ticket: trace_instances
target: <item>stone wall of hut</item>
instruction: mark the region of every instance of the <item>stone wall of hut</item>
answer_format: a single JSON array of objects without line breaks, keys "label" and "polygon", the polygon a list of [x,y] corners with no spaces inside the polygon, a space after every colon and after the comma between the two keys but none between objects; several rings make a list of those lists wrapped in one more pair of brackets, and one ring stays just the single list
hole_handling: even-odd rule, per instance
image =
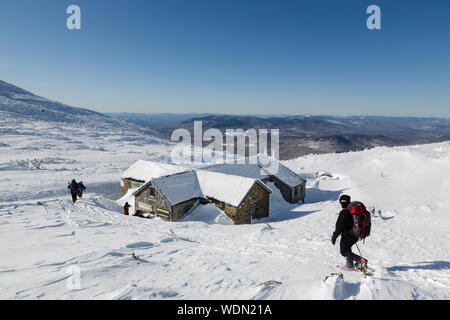
[{"label": "stone wall of hut", "polygon": [[132,179],[122,179],[122,183],[123,182],[121,187],[122,189],[122,196],[123,196],[128,192],[130,188],[134,188],[141,187],[144,183],[143,181],[139,181]]},{"label": "stone wall of hut", "polygon": [[[166,216],[158,214],[158,209],[165,211],[170,213],[171,209],[171,204],[151,182],[150,184],[135,197],[135,211],[140,211],[159,215],[163,218],[169,220],[170,216]],[[155,192],[154,196],[150,194],[151,187],[154,187]]]},{"label": "stone wall of hut", "polygon": [[254,218],[258,219],[269,216],[269,199],[270,195],[267,190],[260,186],[259,184],[255,183],[240,206],[239,208],[238,208],[225,204],[225,208],[223,209],[229,218],[236,224],[250,224],[252,218],[251,214],[252,210],[252,206],[255,206],[255,214]]}]

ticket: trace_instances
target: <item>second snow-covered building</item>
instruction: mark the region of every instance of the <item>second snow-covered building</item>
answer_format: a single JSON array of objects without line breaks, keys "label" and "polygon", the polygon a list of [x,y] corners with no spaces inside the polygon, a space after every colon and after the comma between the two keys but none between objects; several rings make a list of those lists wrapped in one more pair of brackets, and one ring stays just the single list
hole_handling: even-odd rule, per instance
[{"label": "second snow-covered building", "polygon": [[[285,201],[292,203],[296,203],[300,201],[304,203],[306,194],[306,181],[281,163],[274,159],[263,155],[258,155],[252,157],[243,159],[244,163],[222,164],[218,164],[208,165],[201,168],[203,170],[250,178],[262,180],[265,183],[272,182],[281,193]],[[270,163],[273,165],[266,165]]]},{"label": "second snow-covered building", "polygon": [[126,170],[121,174],[121,180],[122,196],[126,194],[130,189],[135,189],[140,187],[152,179],[171,174],[187,171],[188,169],[183,167],[166,163],[150,161],[139,160],[134,163]]}]

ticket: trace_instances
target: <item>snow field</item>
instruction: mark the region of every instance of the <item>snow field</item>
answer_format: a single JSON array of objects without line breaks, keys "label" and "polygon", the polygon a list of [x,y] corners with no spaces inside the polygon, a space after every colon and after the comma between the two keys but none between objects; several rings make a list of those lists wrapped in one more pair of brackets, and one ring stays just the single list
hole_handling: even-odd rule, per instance
[{"label": "snow field", "polygon": [[[270,217],[247,225],[228,225],[226,217],[213,206],[200,206],[179,223],[167,223],[158,218],[145,219],[121,214],[125,197],[120,200],[120,174],[138,159],[168,162],[171,146],[155,143],[144,136],[124,136],[112,130],[95,133],[83,127],[10,118],[0,118],[0,237],[0,298],[5,299],[433,299],[450,299],[450,220],[450,142],[418,146],[376,149],[342,154],[310,155],[283,163],[308,180],[306,204],[288,204],[283,201],[278,191],[272,186]],[[338,198],[343,192],[375,209],[371,236],[364,243],[357,244],[375,271],[375,276],[366,278],[358,272],[343,272],[344,278],[331,276],[324,282],[325,277],[334,272],[342,272],[337,266],[343,263],[338,244],[333,246],[330,240],[339,209]],[[78,203],[72,205],[66,184],[73,178],[84,181],[88,191]],[[79,270],[80,289],[69,288],[74,276],[72,270]],[[315,177],[315,171],[329,171],[333,177]],[[40,169],[28,166],[31,159],[40,160]]]}]

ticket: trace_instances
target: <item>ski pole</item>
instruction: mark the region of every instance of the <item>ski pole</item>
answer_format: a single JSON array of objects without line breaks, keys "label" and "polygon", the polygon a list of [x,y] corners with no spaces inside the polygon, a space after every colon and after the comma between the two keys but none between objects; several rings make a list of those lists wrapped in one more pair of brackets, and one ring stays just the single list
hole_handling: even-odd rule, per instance
[{"label": "ski pole", "polygon": [[359,252],[361,257],[363,257],[363,256],[357,244],[356,245],[356,246]]}]

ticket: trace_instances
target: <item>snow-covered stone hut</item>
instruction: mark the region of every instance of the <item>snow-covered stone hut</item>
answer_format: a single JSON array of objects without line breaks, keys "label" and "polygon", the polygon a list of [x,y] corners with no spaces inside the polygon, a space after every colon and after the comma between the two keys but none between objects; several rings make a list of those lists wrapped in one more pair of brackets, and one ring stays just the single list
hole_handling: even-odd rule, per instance
[{"label": "snow-covered stone hut", "polygon": [[195,207],[204,196],[198,182],[197,176],[195,171],[184,172],[157,178],[151,180],[145,184],[134,193],[135,199],[135,213],[145,212],[156,215],[168,221],[177,221]]},{"label": "snow-covered stone hut", "polygon": [[252,219],[257,219],[269,216],[269,204],[271,191],[261,180],[244,177],[200,170],[194,170],[184,172],[153,179],[145,184],[134,193],[135,199],[135,213],[139,214],[143,212],[154,214],[169,221],[177,221],[200,205],[208,203],[213,203],[220,209],[236,224],[244,224],[251,223]]},{"label": "snow-covered stone hut", "polygon": [[[135,214],[140,215],[144,213],[154,214],[170,221],[177,221],[193,210],[200,204],[213,203],[220,209],[236,224],[251,223],[251,219],[257,219],[269,216],[269,206],[271,190],[274,186],[278,189],[286,201],[293,203],[304,201],[307,182],[275,159],[268,159],[261,155],[250,158],[246,158],[243,164],[217,164],[205,166],[194,170],[170,164],[139,160],[135,163],[122,174],[122,193],[134,196],[134,206]],[[269,161],[275,161],[276,166],[268,166]],[[270,181],[272,186],[266,186]]]}]

